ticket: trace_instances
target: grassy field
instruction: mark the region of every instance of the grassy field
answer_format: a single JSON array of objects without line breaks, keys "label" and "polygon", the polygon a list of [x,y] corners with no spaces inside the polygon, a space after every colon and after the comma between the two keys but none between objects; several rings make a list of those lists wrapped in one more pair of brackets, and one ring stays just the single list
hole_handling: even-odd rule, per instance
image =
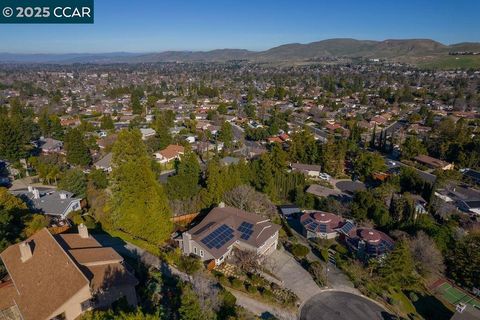
[{"label": "grassy field", "polygon": [[456,69],[480,69],[480,56],[453,56],[448,55],[444,56],[433,57],[426,61],[422,61],[417,63],[418,66],[422,68],[433,69],[445,70]]}]

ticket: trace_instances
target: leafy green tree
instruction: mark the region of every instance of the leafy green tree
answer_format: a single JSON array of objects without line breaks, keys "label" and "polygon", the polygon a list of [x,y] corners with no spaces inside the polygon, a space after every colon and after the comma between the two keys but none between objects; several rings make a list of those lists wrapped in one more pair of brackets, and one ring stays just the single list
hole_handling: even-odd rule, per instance
[{"label": "leafy green tree", "polygon": [[421,154],[425,154],[426,152],[426,148],[423,144],[422,141],[417,138],[413,136],[408,136],[402,146],[401,150],[402,158],[405,159],[411,159]]},{"label": "leafy green tree", "polygon": [[74,168],[67,171],[61,175],[60,181],[58,185],[59,188],[73,193],[77,197],[84,198],[86,193],[87,184],[87,180],[86,176],[83,171],[79,169]]},{"label": "leafy green tree", "polygon": [[24,227],[25,218],[27,217],[28,211],[26,204],[18,198],[8,192],[7,188],[0,187],[0,252],[2,252],[6,247],[20,239],[22,236],[22,230]]},{"label": "leafy green tree", "polygon": [[183,285],[182,290],[182,294],[181,305],[179,309],[180,319],[183,320],[209,320],[214,318],[213,315],[215,314],[205,312],[200,305],[198,297],[192,289],[190,285]]},{"label": "leafy green tree", "polygon": [[20,123],[16,122],[12,119],[8,117],[0,115],[0,158],[6,159],[10,161],[16,161],[25,156],[24,146],[27,141],[25,141],[25,137],[21,130]]},{"label": "leafy green tree", "polygon": [[90,173],[88,177],[89,179],[93,184],[96,189],[106,189],[108,186],[108,177],[106,172],[102,170],[97,169],[93,169]]},{"label": "leafy green tree", "polygon": [[223,142],[225,147],[230,149],[233,145],[233,138],[234,138],[232,126],[229,122],[225,121],[222,124],[218,137],[219,141]]},{"label": "leafy green tree", "polygon": [[359,178],[364,181],[371,177],[373,173],[377,172],[381,172],[385,171],[387,167],[383,158],[380,154],[376,153],[368,152],[361,152],[355,159],[354,164],[355,171]]},{"label": "leafy green tree", "polygon": [[84,140],[84,136],[82,132],[76,128],[68,130],[65,136],[64,147],[67,155],[66,158],[69,163],[75,165],[86,166],[90,164],[92,160],[90,152]]},{"label": "leafy green tree", "polygon": [[101,119],[101,128],[105,130],[112,130],[115,128],[113,120],[110,115],[106,114],[108,115],[104,115]]},{"label": "leafy green tree", "polygon": [[305,130],[301,130],[303,131],[296,132],[291,135],[291,139],[289,149],[289,154],[291,162],[296,162],[309,164],[313,164],[317,162],[318,158],[318,150],[316,142],[314,138],[313,134]]},{"label": "leafy green tree", "polygon": [[112,182],[111,220],[115,228],[152,243],[159,244],[168,239],[173,225],[170,220],[171,214],[165,193],[162,187],[158,182],[152,169],[150,158],[142,141],[140,130],[121,130],[112,151],[113,155],[112,161],[113,165]]}]

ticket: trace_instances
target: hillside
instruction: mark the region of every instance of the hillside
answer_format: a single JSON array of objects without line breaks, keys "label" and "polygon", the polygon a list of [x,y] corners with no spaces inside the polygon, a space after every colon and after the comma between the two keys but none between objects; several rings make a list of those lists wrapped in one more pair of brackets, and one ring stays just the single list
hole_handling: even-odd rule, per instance
[{"label": "hillside", "polygon": [[330,57],[355,58],[382,58],[394,61],[405,62],[429,67],[440,66],[447,68],[456,68],[459,60],[458,67],[480,67],[477,63],[478,59],[469,57],[458,59],[452,59],[448,52],[474,51],[480,53],[480,43],[459,43],[448,46],[430,39],[390,39],[382,41],[348,39],[330,39],[304,44],[296,43],[286,44],[263,51],[256,52],[242,49],[220,49],[209,51],[169,51],[154,53],[139,54],[127,53],[85,54],[69,54],[57,55],[35,54],[31,55],[23,54],[19,55],[4,53],[0,53],[0,62],[7,63],[121,63],[181,62],[222,62],[232,60],[246,60],[254,62],[298,62]]}]

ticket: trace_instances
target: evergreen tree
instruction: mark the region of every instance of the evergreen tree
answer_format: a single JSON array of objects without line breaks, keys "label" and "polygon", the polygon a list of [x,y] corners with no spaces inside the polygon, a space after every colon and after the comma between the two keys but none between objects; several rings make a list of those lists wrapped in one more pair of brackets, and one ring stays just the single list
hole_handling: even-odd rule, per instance
[{"label": "evergreen tree", "polygon": [[230,123],[226,121],[225,120],[222,124],[218,137],[219,141],[223,142],[225,147],[230,149],[233,145],[233,137],[234,139],[233,131],[232,127]]},{"label": "evergreen tree", "polygon": [[68,130],[65,136],[64,147],[67,155],[66,158],[69,163],[74,165],[78,165],[85,166],[90,164],[92,159],[91,158],[90,152],[84,140],[83,133],[79,129],[76,128]]},{"label": "evergreen tree", "polygon": [[396,243],[394,250],[387,255],[380,270],[380,274],[385,284],[390,287],[397,288],[402,290],[412,288],[415,284],[417,280],[417,275],[415,271],[415,265],[408,244],[405,240],[401,240]]},{"label": "evergreen tree", "polygon": [[158,182],[152,169],[151,162],[145,146],[141,139],[141,133],[137,130],[121,130],[112,151],[113,155],[112,160],[113,167],[112,182],[111,220],[113,227],[155,244],[160,244],[169,238],[172,227],[170,219],[171,215],[166,196],[162,187]]}]

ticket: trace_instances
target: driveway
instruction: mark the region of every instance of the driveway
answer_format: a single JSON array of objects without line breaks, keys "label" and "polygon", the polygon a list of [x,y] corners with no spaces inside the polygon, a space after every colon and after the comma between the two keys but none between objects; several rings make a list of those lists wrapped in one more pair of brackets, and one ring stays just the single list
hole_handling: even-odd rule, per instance
[{"label": "driveway", "polygon": [[368,299],[361,296],[339,291],[325,291],[313,297],[305,303],[300,313],[300,320],[329,320],[333,319],[338,320],[383,320],[394,319],[394,317],[378,304]]},{"label": "driveway", "polygon": [[283,250],[276,250],[271,254],[267,260],[267,263],[272,273],[282,280],[284,286],[294,292],[299,298],[301,303],[305,302],[311,297],[319,293],[321,289],[315,282],[309,273],[289,254]]}]

